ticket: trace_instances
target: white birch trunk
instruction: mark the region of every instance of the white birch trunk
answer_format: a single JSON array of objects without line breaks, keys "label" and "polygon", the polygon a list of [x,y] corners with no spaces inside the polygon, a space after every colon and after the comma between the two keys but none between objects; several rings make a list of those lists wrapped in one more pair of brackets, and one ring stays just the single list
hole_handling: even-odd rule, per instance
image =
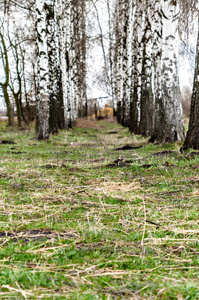
[{"label": "white birch trunk", "polygon": [[56,18],[55,13],[55,1],[53,0],[46,0],[45,3],[46,16],[47,38],[48,53],[49,69],[49,89],[50,111],[50,132],[55,133],[59,132],[58,131],[58,108],[59,110],[58,103],[58,60],[57,45],[56,41],[57,37]]},{"label": "white birch trunk", "polygon": [[81,0],[79,6],[79,22],[78,26],[80,30],[79,31],[79,61],[78,66],[79,64],[78,71],[78,79],[79,99],[78,112],[78,116],[83,117],[87,117],[87,101],[86,80],[86,76],[87,72],[86,63],[86,41],[87,43],[86,34],[87,36],[86,29],[86,0]]},{"label": "white birch trunk", "polygon": [[117,104],[115,95],[114,90],[114,45],[113,40],[114,36],[114,31],[112,19],[111,4],[113,4],[112,1],[108,0],[106,0],[108,16],[108,26],[109,44],[109,66],[111,90],[112,101],[113,105],[114,115],[116,112],[117,108]]},{"label": "white birch trunk", "polygon": [[58,8],[57,7],[58,27],[58,31],[60,50],[60,60],[61,70],[62,86],[63,94],[64,114],[65,124],[66,128],[70,127],[70,106],[69,95],[70,95],[69,91],[70,83],[68,71],[69,71],[69,54],[70,32],[70,0],[65,1],[63,0],[57,0]]},{"label": "white birch trunk", "polygon": [[179,9],[177,3],[173,1],[174,2],[160,0],[156,0],[154,16],[155,23],[154,24],[155,29],[154,32],[156,39],[154,42],[154,64],[155,74],[154,79],[155,101],[155,120],[154,129],[151,140],[160,143],[179,141],[183,140],[184,136],[184,125],[181,101],[178,72],[178,64],[177,60],[178,54],[178,19]]},{"label": "white birch trunk", "polygon": [[144,7],[143,1],[136,0],[133,8],[134,14],[133,30],[132,35],[133,33],[132,40],[132,62],[131,87],[132,93],[130,107],[130,125],[129,127],[132,132],[139,134],[139,130],[141,111],[141,96],[142,74],[142,67],[143,49],[144,21],[143,17]]},{"label": "white birch trunk", "polygon": [[153,20],[151,19],[153,8],[153,1],[149,0],[144,0],[144,7],[145,5],[144,14],[144,27],[142,41],[143,39],[143,47],[142,45],[143,51],[142,57],[141,92],[141,109],[140,124],[139,132],[144,136],[149,136],[152,134],[154,122],[153,117],[153,111],[154,105],[153,101],[152,82],[152,70],[153,72],[152,63],[152,45],[153,41],[152,24]]},{"label": "white birch trunk", "polygon": [[44,6],[44,0],[36,0],[37,26],[37,49],[38,53],[37,68],[37,75],[38,73],[37,82],[37,113],[36,136],[38,140],[42,139],[47,140],[49,137],[49,94],[48,90],[49,86],[49,75],[48,56],[47,43],[46,22],[46,18]]},{"label": "white birch trunk", "polygon": [[65,112],[64,107],[64,103],[63,84],[62,80],[61,61],[61,50],[60,52],[61,46],[61,42],[59,32],[59,9],[60,9],[59,5],[58,0],[54,0],[54,4],[55,24],[55,47],[56,51],[55,56],[56,54],[56,59],[57,67],[56,65],[57,75],[57,80],[56,78],[57,84],[57,99],[58,113],[57,111],[58,119],[58,128],[61,129],[66,129],[65,118],[64,114]]},{"label": "white birch trunk", "polygon": [[165,107],[166,117],[165,115],[164,141],[167,142],[182,141],[185,135],[184,130],[183,110],[182,109],[180,87],[179,83],[178,66],[178,33],[178,27],[179,7],[176,2],[170,3],[170,1],[163,1],[162,9],[163,11],[163,34],[162,57],[162,94],[163,102]]},{"label": "white birch trunk", "polygon": [[131,43],[130,44],[131,39],[130,32],[131,32],[130,27],[130,22],[131,14],[130,16],[131,11],[130,2],[132,1],[128,1],[124,3],[124,6],[123,11],[124,9],[123,18],[123,54],[122,52],[123,61],[122,70],[123,76],[122,80],[123,84],[123,88],[122,107],[122,120],[121,124],[125,126],[129,126],[129,109],[130,105],[129,104],[130,100],[130,96],[129,75],[129,65],[130,51],[131,51],[130,47]]},{"label": "white birch trunk", "polygon": [[78,54],[79,52],[80,44],[79,46],[80,41],[80,37],[79,34],[81,30],[79,27],[80,16],[79,15],[79,4],[78,0],[72,0],[71,8],[70,37],[70,65],[69,74],[71,82],[70,89],[71,114],[71,120],[74,124],[77,118],[77,110],[80,100],[80,90],[78,86],[78,73],[79,61],[78,61],[80,58]]},{"label": "white birch trunk", "polygon": [[120,96],[119,89],[119,82],[118,84],[120,69],[119,71],[119,66],[118,62],[119,54],[120,34],[119,19],[119,0],[116,0],[115,2],[114,13],[115,17],[114,24],[114,43],[113,65],[113,83],[114,99],[114,103],[115,111],[117,114],[118,116],[118,110],[119,94]]},{"label": "white birch trunk", "polygon": [[116,78],[117,100],[117,119],[119,123],[121,123],[122,117],[122,107],[123,87],[123,27],[122,29],[123,21],[123,10],[124,2],[123,0],[119,0],[116,5],[117,5],[117,23],[118,31],[117,29],[118,38],[117,36],[118,43],[117,48],[118,46],[118,53],[116,61],[117,61],[117,74]]}]

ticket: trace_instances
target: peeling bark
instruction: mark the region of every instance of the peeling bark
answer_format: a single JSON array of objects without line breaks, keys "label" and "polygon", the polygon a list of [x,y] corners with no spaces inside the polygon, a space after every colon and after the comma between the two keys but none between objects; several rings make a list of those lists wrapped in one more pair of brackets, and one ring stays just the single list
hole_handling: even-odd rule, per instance
[{"label": "peeling bark", "polygon": [[157,11],[156,15],[159,26],[159,33],[157,32],[160,41],[158,45],[162,45],[159,51],[157,52],[158,60],[154,62],[155,64],[155,123],[153,133],[150,141],[161,143],[172,143],[176,141],[182,141],[184,138],[184,124],[179,83],[178,68],[177,55],[178,57],[178,23],[179,9],[177,2],[163,1],[157,1]]},{"label": "peeling bark", "polygon": [[37,35],[37,49],[38,53],[37,58],[38,56],[37,63],[37,109],[36,132],[36,137],[39,141],[43,139],[45,140],[49,139],[49,73],[48,56],[47,43],[46,20],[46,16],[44,6],[44,0],[36,0],[37,24],[36,23]]}]

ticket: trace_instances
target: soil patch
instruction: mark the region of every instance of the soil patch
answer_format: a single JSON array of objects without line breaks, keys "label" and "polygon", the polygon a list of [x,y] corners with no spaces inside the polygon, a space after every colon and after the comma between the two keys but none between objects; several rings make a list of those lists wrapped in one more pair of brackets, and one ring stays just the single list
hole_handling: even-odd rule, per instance
[{"label": "soil patch", "polygon": [[140,183],[138,182],[128,182],[124,183],[120,182],[105,182],[96,184],[95,188],[101,189],[105,192],[108,197],[112,196],[117,198],[118,195],[119,197],[118,201],[119,200],[121,201],[122,196],[123,196],[127,193],[133,193],[134,191],[138,191],[141,187]]},{"label": "soil patch", "polygon": [[142,148],[143,146],[142,145],[138,146],[131,145],[127,144],[128,145],[125,145],[122,147],[114,149],[114,151],[126,150],[130,150]]},{"label": "soil patch", "polygon": [[42,240],[46,238],[48,239],[59,238],[66,239],[73,238],[77,238],[77,235],[73,233],[67,232],[56,232],[45,230],[23,230],[25,231],[11,232],[0,232],[0,239],[5,238],[11,239],[14,241],[22,240],[27,242],[31,240]]},{"label": "soil patch", "polygon": [[91,128],[95,129],[99,129],[103,127],[100,125],[99,124],[96,120],[88,119],[79,118],[76,123],[75,127],[80,128],[87,129]]},{"label": "soil patch", "polygon": [[108,132],[108,134],[118,134],[120,132],[116,131],[112,131]]},{"label": "soil patch", "polygon": [[133,162],[133,160],[128,160],[119,159],[115,160],[111,163],[105,166],[108,167],[112,168],[121,167],[125,167],[130,166]]},{"label": "soil patch", "polygon": [[160,156],[172,154],[177,153],[174,151],[170,150],[166,150],[164,151],[158,152],[153,154],[153,156]]},{"label": "soil patch", "polygon": [[4,145],[2,144],[12,144],[12,145],[17,143],[13,142],[15,141],[7,140],[2,140],[0,143],[0,144]]}]

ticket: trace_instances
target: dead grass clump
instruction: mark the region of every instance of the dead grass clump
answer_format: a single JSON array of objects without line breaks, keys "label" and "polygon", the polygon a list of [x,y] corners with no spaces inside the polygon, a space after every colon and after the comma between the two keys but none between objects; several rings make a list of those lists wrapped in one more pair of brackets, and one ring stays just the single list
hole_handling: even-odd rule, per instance
[{"label": "dead grass clump", "polygon": [[75,126],[78,128],[89,129],[89,128],[98,129],[102,128],[101,124],[100,126],[99,124],[96,120],[88,119],[79,118],[77,121]]},{"label": "dead grass clump", "polygon": [[128,183],[122,182],[102,182],[102,183],[95,185],[95,188],[104,192],[107,197],[111,196],[112,197],[116,197],[116,199],[119,194],[120,197],[129,197],[129,193],[131,193],[131,199],[134,193],[138,194],[137,193],[139,189],[140,190],[141,187],[139,182],[130,182],[132,183],[126,182]]},{"label": "dead grass clump", "polygon": [[106,123],[117,123],[117,121],[116,117],[109,117],[105,119]]},{"label": "dead grass clump", "polygon": [[119,191],[123,193],[128,192],[130,192],[134,190],[140,189],[140,183],[138,182],[129,183],[123,182],[103,182],[102,185],[103,189],[105,189],[107,191],[112,192]]}]

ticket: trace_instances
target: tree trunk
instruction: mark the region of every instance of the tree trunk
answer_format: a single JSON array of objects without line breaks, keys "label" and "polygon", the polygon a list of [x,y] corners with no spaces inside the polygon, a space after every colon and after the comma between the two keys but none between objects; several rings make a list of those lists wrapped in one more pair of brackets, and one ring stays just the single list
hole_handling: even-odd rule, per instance
[{"label": "tree trunk", "polygon": [[71,82],[69,76],[70,60],[69,56],[70,38],[70,26],[71,6],[71,2],[70,0],[64,1],[66,0],[57,0],[57,4],[58,8],[57,10],[58,30],[59,47],[60,57],[60,67],[59,88],[60,92],[62,91],[63,98],[64,116],[64,123],[66,129],[70,128],[71,126],[71,119],[70,96],[70,86]]},{"label": "tree trunk", "polygon": [[129,82],[129,57],[130,53],[129,44],[130,46],[129,39],[131,38],[129,34],[130,28],[130,1],[128,1],[124,3],[123,12],[123,23],[122,50],[122,58],[123,56],[122,65],[123,86],[122,105],[122,116],[121,123],[124,127],[129,125],[129,99],[130,95]]},{"label": "tree trunk", "polygon": [[116,113],[117,107],[116,99],[114,91],[114,60],[113,62],[114,56],[114,52],[113,35],[114,33],[113,26],[111,9],[110,0],[106,0],[108,16],[108,25],[109,43],[109,63],[110,77],[111,93],[113,110],[113,114],[115,117]]},{"label": "tree trunk", "polygon": [[48,91],[49,85],[49,71],[48,60],[47,41],[46,18],[45,10],[44,5],[44,0],[36,0],[37,16],[37,49],[38,53],[37,68],[37,108],[36,132],[36,137],[39,141],[43,139],[45,140],[49,139],[49,95]]},{"label": "tree trunk", "polygon": [[[161,53],[157,53],[158,57],[161,55],[161,61],[157,59],[155,73],[156,71],[155,94],[155,123],[153,133],[150,141],[160,143],[172,143],[176,141],[182,141],[184,137],[184,124],[179,83],[178,68],[177,64],[178,48],[177,41],[178,43],[178,17],[179,13],[178,6],[176,1],[171,2],[162,0],[159,9],[159,14],[160,18],[158,26],[159,30],[159,40],[161,35],[160,46],[162,42]],[[159,0],[155,2],[159,4]]]},{"label": "tree trunk", "polygon": [[154,105],[153,101],[152,80],[152,71],[153,73],[152,64],[152,40],[153,40],[151,15],[153,8],[152,2],[147,0],[145,4],[146,5],[144,17],[144,32],[142,40],[143,42],[142,66],[141,81],[141,112],[139,128],[140,134],[146,137],[151,135],[153,131],[153,126],[154,124],[153,119]]},{"label": "tree trunk", "polygon": [[[10,83],[9,86],[12,92],[15,102],[17,113],[17,117],[18,127],[21,127],[22,123],[22,119],[26,124],[28,123],[25,117],[24,112],[22,101],[22,81],[23,67],[21,67],[21,61],[19,53],[19,50],[21,51],[21,56],[23,56],[23,54],[19,45],[19,40],[17,36],[16,40],[14,45],[13,41],[9,35],[9,41],[12,48],[13,56],[15,61],[16,73],[16,79]],[[23,57],[22,60],[23,62]]]},{"label": "tree trunk", "polygon": [[11,104],[7,88],[7,86],[2,86],[4,96],[7,109],[8,119],[8,126],[13,127],[14,127],[14,109],[12,105]]},{"label": "tree trunk", "polygon": [[129,127],[130,131],[136,134],[140,134],[140,128],[141,106],[141,91],[142,79],[143,49],[143,14],[144,8],[143,0],[141,2],[136,0],[134,4],[133,11],[135,11],[133,19],[132,53],[132,61],[131,84],[131,88],[130,111],[130,122]]},{"label": "tree trunk", "polygon": [[57,64],[58,59],[57,56],[58,56],[56,39],[57,37],[56,27],[55,6],[55,1],[53,0],[47,0],[45,3],[46,18],[47,36],[47,42],[49,73],[49,107],[50,111],[49,122],[49,130],[54,134],[58,133],[58,109],[59,111],[58,102],[58,62]]},{"label": "tree trunk", "polygon": [[82,114],[84,118],[87,118],[88,114],[88,110],[86,84],[86,75],[87,71],[86,64],[86,2],[85,0],[81,0],[81,4],[80,17],[81,15],[80,22],[81,37],[80,50],[81,55],[80,58],[80,72],[78,72],[80,77],[79,87],[80,91],[81,105]]},{"label": "tree trunk", "polygon": [[123,87],[123,77],[122,73],[123,55],[122,57],[123,51],[123,26],[122,28],[123,20],[123,11],[124,1],[122,0],[117,0],[115,6],[116,4],[116,12],[115,10],[116,18],[116,35],[115,64],[116,71],[115,74],[115,87],[117,106],[117,119],[118,123],[122,124],[122,107]]},{"label": "tree trunk", "polygon": [[5,78],[5,82],[0,82],[0,85],[3,91],[3,93],[7,109],[8,117],[8,126],[14,126],[14,109],[12,104],[11,103],[9,95],[8,90],[10,79],[10,69],[8,57],[8,54],[5,42],[4,37],[0,29],[0,36],[2,47],[2,48],[0,47],[2,63],[4,70]]},{"label": "tree trunk", "polygon": [[198,19],[198,34],[197,47],[196,58],[195,71],[193,89],[191,104],[191,111],[189,124],[189,128],[186,136],[185,141],[182,147],[182,150],[187,150],[185,149],[191,148],[199,150],[199,16]]}]

